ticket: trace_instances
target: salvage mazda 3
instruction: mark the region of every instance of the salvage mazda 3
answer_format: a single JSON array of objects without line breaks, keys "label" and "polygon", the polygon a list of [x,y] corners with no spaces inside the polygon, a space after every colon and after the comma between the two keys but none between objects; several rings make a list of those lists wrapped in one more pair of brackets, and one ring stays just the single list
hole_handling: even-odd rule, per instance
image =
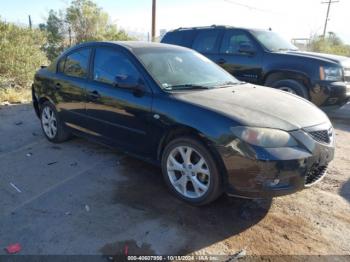
[{"label": "salvage mazda 3", "polygon": [[320,181],[326,173],[327,166],[334,156],[334,134],[332,126],[326,115],[314,105],[302,98],[282,91],[241,82],[199,53],[186,48],[163,44],[136,42],[91,42],[76,46],[66,51],[47,67],[43,67],[36,73],[32,90],[34,108],[41,121],[43,132],[49,141],[56,143],[65,141],[72,135],[81,136],[97,142],[121,149],[128,153],[161,166],[163,175],[167,185],[176,196],[194,205],[202,205],[213,201],[224,192],[233,196],[252,198],[266,198],[293,193]]}]

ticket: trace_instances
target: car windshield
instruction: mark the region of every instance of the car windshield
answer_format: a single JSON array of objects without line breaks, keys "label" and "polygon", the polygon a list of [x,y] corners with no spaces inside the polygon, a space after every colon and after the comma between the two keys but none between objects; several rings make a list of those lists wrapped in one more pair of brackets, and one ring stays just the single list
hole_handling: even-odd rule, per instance
[{"label": "car windshield", "polygon": [[276,33],[269,31],[256,31],[252,30],[251,32],[260,43],[266,48],[270,51],[274,52],[279,51],[296,51],[299,49],[298,48],[286,40],[284,39]]},{"label": "car windshield", "polygon": [[158,48],[153,48],[151,49],[144,49],[136,54],[151,75],[159,84],[164,90],[179,90],[204,89],[227,86],[241,83],[220,67],[202,55],[194,51],[184,49]]}]

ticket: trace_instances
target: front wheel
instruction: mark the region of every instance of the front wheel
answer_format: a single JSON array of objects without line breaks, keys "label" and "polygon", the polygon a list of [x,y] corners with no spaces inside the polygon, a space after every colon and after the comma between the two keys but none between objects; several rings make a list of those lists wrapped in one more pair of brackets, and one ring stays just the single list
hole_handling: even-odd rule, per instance
[{"label": "front wheel", "polygon": [[182,137],[174,140],[167,145],[162,156],[162,170],[165,181],[172,192],[179,198],[193,205],[205,205],[215,200],[221,194],[222,190],[221,179],[216,163],[207,148],[201,143],[195,139],[188,137]]},{"label": "front wheel", "polygon": [[285,79],[287,80],[279,80],[272,84],[272,87],[280,90],[294,94],[299,96],[305,99],[309,99],[309,96],[306,87],[302,84],[295,80],[289,79]]},{"label": "front wheel", "polygon": [[58,143],[66,141],[70,136],[69,132],[66,129],[63,122],[60,119],[54,106],[49,102],[44,102],[41,108],[41,112],[40,116],[42,129],[44,133],[44,134],[49,141],[54,143]]}]

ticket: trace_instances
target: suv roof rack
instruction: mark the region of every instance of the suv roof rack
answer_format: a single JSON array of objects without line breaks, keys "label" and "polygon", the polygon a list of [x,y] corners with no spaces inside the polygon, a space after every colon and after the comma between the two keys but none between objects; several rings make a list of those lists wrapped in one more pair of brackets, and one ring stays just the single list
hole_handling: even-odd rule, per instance
[{"label": "suv roof rack", "polygon": [[206,26],[190,27],[181,27],[174,30],[172,31],[188,30],[206,29],[215,28],[234,28],[233,26],[221,25],[215,25],[215,24],[210,26]]}]

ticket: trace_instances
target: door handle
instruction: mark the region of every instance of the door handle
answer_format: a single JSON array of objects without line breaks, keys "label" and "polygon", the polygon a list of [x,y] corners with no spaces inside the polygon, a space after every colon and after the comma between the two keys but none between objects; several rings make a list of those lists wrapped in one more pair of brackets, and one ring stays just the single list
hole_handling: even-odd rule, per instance
[{"label": "door handle", "polygon": [[61,89],[61,84],[57,82],[55,85],[55,89],[57,90]]},{"label": "door handle", "polygon": [[91,99],[95,100],[101,97],[101,96],[98,91],[94,90],[95,91],[90,91],[88,94],[90,98]]},{"label": "door handle", "polygon": [[226,60],[222,58],[220,58],[217,63],[219,64],[223,64],[226,63]]}]

